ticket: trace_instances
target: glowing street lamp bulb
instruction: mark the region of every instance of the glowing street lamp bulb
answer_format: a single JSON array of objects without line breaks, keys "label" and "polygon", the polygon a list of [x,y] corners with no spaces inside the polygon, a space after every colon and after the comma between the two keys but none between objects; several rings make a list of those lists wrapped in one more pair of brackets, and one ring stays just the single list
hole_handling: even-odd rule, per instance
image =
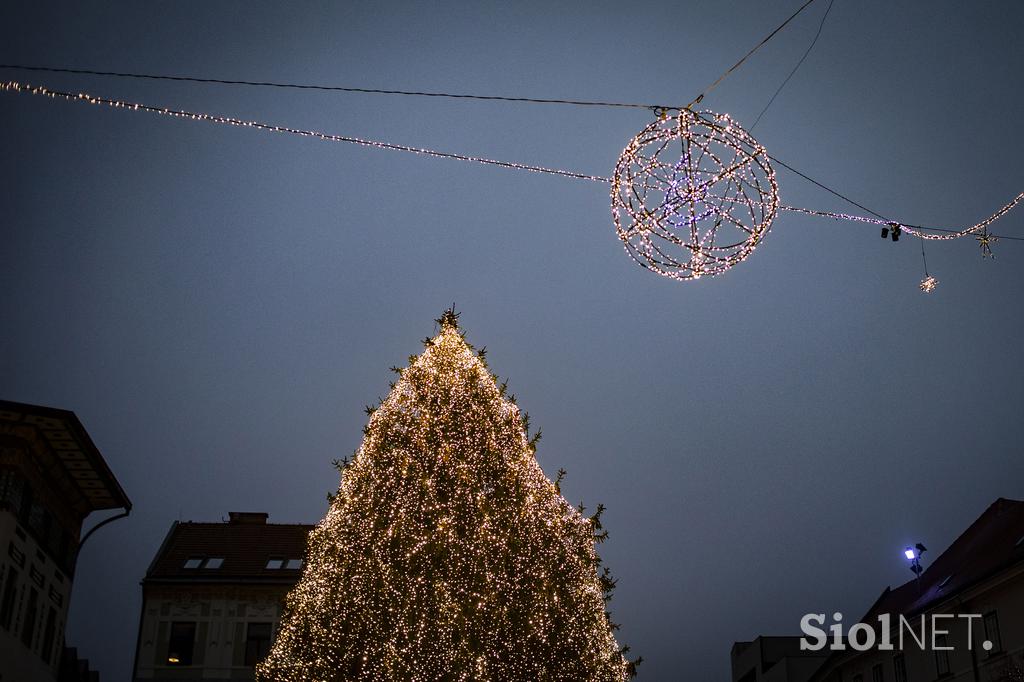
[{"label": "glowing street lamp bulb", "polygon": [[915,550],[911,548],[907,548],[905,551],[905,555],[908,560],[913,560],[916,558],[916,554]]}]

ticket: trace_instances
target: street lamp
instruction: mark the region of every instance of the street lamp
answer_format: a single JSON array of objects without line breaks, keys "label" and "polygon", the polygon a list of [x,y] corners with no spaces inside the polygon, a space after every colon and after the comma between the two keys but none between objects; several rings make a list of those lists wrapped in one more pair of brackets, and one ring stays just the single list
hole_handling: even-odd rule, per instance
[{"label": "street lamp", "polygon": [[917,543],[914,547],[907,547],[904,552],[905,557],[911,562],[910,566],[910,570],[919,578],[924,569],[921,565],[920,560],[922,554],[927,551],[925,546],[921,543]]}]

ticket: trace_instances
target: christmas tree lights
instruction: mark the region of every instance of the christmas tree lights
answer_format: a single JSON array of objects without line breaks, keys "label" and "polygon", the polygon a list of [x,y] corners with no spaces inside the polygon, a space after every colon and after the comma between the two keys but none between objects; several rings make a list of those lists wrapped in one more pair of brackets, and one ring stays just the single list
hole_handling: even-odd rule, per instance
[{"label": "christmas tree lights", "polygon": [[460,332],[453,310],[440,318],[440,334],[425,342],[426,350],[402,370],[388,397],[370,413],[364,439],[352,461],[341,464],[342,480],[325,518],[311,534],[303,577],[286,599],[286,610],[271,652],[257,668],[257,680],[308,680],[415,681],[458,680],[598,682],[626,680],[634,670],[615,640],[607,605],[614,582],[605,570],[601,573],[594,543],[603,539],[599,513],[587,518],[560,496],[559,483],[548,480],[533,456],[538,436],[529,437],[525,418]]}]

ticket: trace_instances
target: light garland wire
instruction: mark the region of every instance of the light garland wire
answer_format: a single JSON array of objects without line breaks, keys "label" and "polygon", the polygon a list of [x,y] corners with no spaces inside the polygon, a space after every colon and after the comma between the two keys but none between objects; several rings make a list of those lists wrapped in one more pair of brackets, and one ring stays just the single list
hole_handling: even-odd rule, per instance
[{"label": "light garland wire", "polygon": [[0,69],[135,79],[182,82],[222,85],[232,85],[315,91],[389,95],[521,103],[564,105],[588,107],[628,108],[649,110],[660,108],[679,109],[674,105],[564,99],[521,97],[407,90],[328,85],[212,78],[182,75],[169,75],[122,72],[15,64],[0,64]]},{"label": "light garland wire", "polygon": [[756,45],[737,62],[723,73],[712,83],[708,86],[695,98],[690,103],[686,108],[689,108],[701,102],[703,98],[738,68],[751,56],[768,42],[805,9],[816,0],[807,0],[804,4],[782,23]]},{"label": "light garland wire", "polygon": [[[72,102],[80,102],[187,119],[319,139],[323,141],[347,143],[380,149],[413,153],[426,156],[475,163],[614,185],[615,179],[596,175],[555,168],[497,160],[488,158],[321,132],[212,114],[187,111],[91,95],[83,92],[73,93],[14,81],[0,82],[0,91],[35,95]],[[901,222],[846,213],[803,208],[777,203],[777,190],[772,200],[765,202],[748,196],[744,201],[750,206],[768,207],[773,217],[775,209],[866,224],[899,226],[908,233],[924,239],[945,241],[987,231],[988,226],[1024,201],[1024,191],[990,216],[972,226],[955,230],[906,224]],[[706,113],[696,113],[684,108],[678,111],[680,121],[685,111],[702,123],[715,125],[717,120]],[[734,123],[730,123],[730,130],[750,136]],[[681,264],[677,259],[669,258],[666,262],[674,268]],[[660,258],[664,254],[655,249],[648,252],[652,257]],[[758,232],[760,237],[770,224],[769,219]],[[667,117],[668,110],[661,109],[662,120]],[[790,169],[795,170],[771,157],[766,157]],[[735,263],[749,255],[750,249]],[[708,272],[717,274],[725,269]],[[725,169],[727,173],[737,169]]]},{"label": "light garland wire", "polygon": [[1024,200],[1024,191],[990,216],[972,226],[958,230],[947,231],[942,229],[940,234],[930,234],[924,231],[939,231],[940,228],[916,226],[900,222],[871,217],[860,216],[839,212],[824,211],[783,205],[778,208],[782,210],[802,213],[815,216],[880,225],[898,225],[903,231],[927,240],[951,240],[978,233],[1011,210]]},{"label": "light garland wire", "polygon": [[577,179],[609,183],[608,178],[570,171],[434,150],[334,134],[311,130],[306,130],[212,114],[185,111],[96,96],[85,93],[70,93],[13,81],[0,84],[0,91],[24,93],[72,101],[152,113],[174,117],[294,135],[319,139],[325,141],[347,143],[374,148],[415,153],[428,156],[496,166],[539,173],[557,175]]},{"label": "light garland wire", "polygon": [[819,24],[817,31],[810,44],[796,64],[774,93],[750,126],[749,132],[752,132],[764,115],[772,105],[781,92],[796,73],[812,51],[821,35],[826,20],[834,4],[834,0],[830,0],[829,4],[824,13]]}]

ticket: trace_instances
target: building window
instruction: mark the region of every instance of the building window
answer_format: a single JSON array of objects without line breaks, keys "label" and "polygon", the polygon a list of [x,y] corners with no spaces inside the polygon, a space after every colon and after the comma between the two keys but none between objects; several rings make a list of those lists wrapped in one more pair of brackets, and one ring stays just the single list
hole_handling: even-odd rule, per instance
[{"label": "building window", "polygon": [[265,568],[274,570],[282,568],[284,564],[284,560],[281,558],[272,558],[267,561]]},{"label": "building window", "polygon": [[8,553],[18,568],[24,568],[26,557],[25,553],[11,541],[8,549]]},{"label": "building window", "polygon": [[42,644],[40,654],[44,662],[48,664],[51,662],[55,637],[56,621],[56,612],[53,607],[49,607],[46,621],[44,629]]},{"label": "building window", "polygon": [[189,557],[184,563],[183,568],[188,569],[198,569],[203,561],[203,557]]},{"label": "building window", "polygon": [[203,569],[218,569],[222,566],[224,559],[223,557],[212,557],[207,559],[203,565]]},{"label": "building window", "polygon": [[252,622],[248,624],[245,653],[245,665],[251,667],[262,661],[267,655],[270,649],[272,630],[272,623],[266,622]]},{"label": "building window", "polygon": [[284,568],[292,570],[297,570],[302,568],[304,563],[302,559],[288,559],[284,567]]},{"label": "building window", "polygon": [[34,499],[29,511],[27,522],[28,529],[37,539],[42,546],[49,547],[50,541],[50,533],[52,525],[52,516],[39,500]]},{"label": "building window", "polygon": [[936,648],[935,652],[936,672],[938,676],[945,676],[950,674],[949,651],[942,649],[948,646],[948,639],[946,635],[942,635],[936,638]]},{"label": "building window", "polygon": [[884,682],[884,672],[883,665],[879,663],[880,664],[875,664],[872,668],[872,682]]},{"label": "building window", "polygon": [[196,626],[196,622],[172,622],[171,627],[167,661],[169,665],[187,666],[192,664],[194,649]]},{"label": "building window", "polygon": [[30,587],[28,602],[26,609],[21,636],[21,640],[24,645],[31,649],[34,639],[37,611],[38,591]]},{"label": "building window", "polygon": [[27,522],[29,517],[32,504],[32,490],[27,481],[21,480],[20,494],[18,500],[19,505],[18,510],[18,516],[19,522],[23,525],[28,526]]},{"label": "building window", "polygon": [[11,626],[15,599],[17,591],[18,572],[12,565],[8,569],[6,579],[3,590],[2,599],[0,602],[0,624],[4,629],[9,630]]},{"label": "building window", "polygon": [[900,654],[895,656],[893,660],[894,670],[894,678],[896,682],[907,682],[907,674],[904,655]]},{"label": "building window", "polygon": [[994,655],[1002,652],[1002,648],[1000,632],[997,614],[994,610],[985,614],[983,618],[985,637],[987,641],[991,642],[992,646],[989,650],[989,655]]}]

